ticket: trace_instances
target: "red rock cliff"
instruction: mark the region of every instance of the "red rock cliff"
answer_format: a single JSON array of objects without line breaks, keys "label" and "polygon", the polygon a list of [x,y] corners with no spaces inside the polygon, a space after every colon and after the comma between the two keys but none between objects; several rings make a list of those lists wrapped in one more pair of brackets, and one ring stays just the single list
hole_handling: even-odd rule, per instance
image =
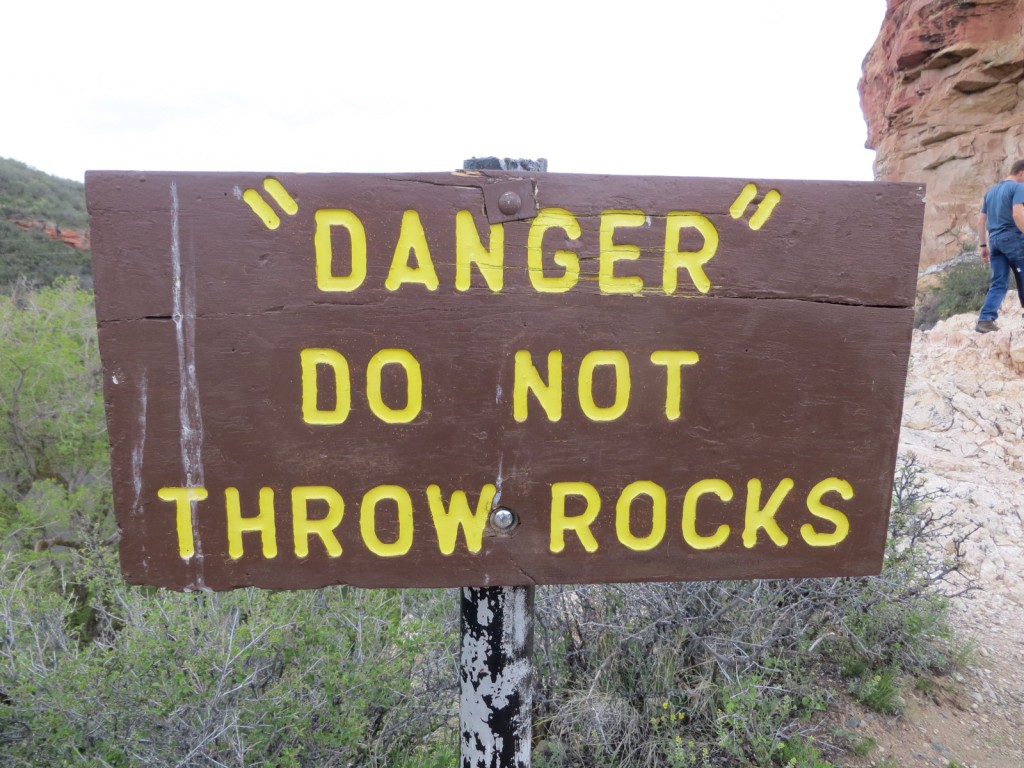
[{"label": "red rock cliff", "polygon": [[944,262],[975,246],[977,214],[985,188],[1007,174],[1012,161],[1024,157],[1024,0],[890,0],[879,36],[864,61],[860,90],[862,107],[869,130],[867,146],[876,150],[875,175],[878,180],[923,182],[927,184],[927,206],[921,258],[921,269]]},{"label": "red rock cliff", "polygon": [[39,232],[52,240],[61,242],[77,250],[89,250],[91,246],[89,230],[81,231],[69,228],[59,228],[52,222],[14,218],[11,222],[26,232]]}]

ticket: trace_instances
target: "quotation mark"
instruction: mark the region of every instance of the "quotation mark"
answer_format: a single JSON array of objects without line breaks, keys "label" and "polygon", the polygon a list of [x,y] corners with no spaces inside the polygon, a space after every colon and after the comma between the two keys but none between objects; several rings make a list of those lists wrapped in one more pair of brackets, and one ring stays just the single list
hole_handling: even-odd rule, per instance
[{"label": "quotation mark", "polygon": [[[759,230],[771,216],[776,206],[781,200],[781,194],[776,190],[772,189],[765,193],[758,203],[748,222],[751,230]],[[744,216],[749,205],[757,199],[759,194],[758,188],[752,183],[748,183],[739,194],[729,209],[729,213],[733,219],[739,219]]]},{"label": "quotation mark", "polygon": [[[251,188],[244,191],[241,198],[252,210],[268,229],[275,230],[280,226],[281,220],[275,211],[256,189]],[[264,190],[277,205],[281,211],[290,216],[294,216],[298,210],[298,205],[280,182],[273,178],[266,178],[263,183]]]}]

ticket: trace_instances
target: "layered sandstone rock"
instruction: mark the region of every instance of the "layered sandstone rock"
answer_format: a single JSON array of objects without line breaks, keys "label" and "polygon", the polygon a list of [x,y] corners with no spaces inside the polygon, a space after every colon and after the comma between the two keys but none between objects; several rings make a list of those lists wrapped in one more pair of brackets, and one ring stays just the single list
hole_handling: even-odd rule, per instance
[{"label": "layered sandstone rock", "polygon": [[1010,163],[1024,156],[1024,0],[890,0],[878,39],[866,57],[860,87],[862,108],[869,128],[867,146],[876,150],[875,175],[878,180],[926,182],[927,202],[921,261],[922,269],[943,262],[975,247],[978,208],[985,188],[1007,174]]},{"label": "layered sandstone rock", "polygon": [[91,246],[89,230],[81,231],[69,228],[62,228],[51,222],[46,221],[21,219],[11,219],[12,223],[27,232],[38,232],[55,241],[61,242],[68,246],[77,250],[89,250]]}]

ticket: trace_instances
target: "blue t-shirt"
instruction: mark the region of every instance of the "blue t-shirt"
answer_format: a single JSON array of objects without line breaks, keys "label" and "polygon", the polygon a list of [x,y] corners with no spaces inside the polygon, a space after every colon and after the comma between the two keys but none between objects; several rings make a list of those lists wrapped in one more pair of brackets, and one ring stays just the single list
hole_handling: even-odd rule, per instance
[{"label": "blue t-shirt", "polygon": [[1000,234],[1007,233],[1021,233],[1014,220],[1011,206],[1024,203],[1024,185],[1010,180],[1003,180],[989,189],[985,194],[982,211],[987,216],[987,226],[990,239]]}]

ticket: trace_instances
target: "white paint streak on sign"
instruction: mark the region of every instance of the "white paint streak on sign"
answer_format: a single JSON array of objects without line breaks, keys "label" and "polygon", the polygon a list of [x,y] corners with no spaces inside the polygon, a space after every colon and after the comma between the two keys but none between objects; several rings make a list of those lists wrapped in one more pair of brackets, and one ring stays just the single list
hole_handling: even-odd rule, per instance
[{"label": "white paint streak on sign", "polygon": [[[146,436],[148,400],[148,384],[146,372],[142,372],[139,388],[139,400],[138,404],[139,414],[138,432],[137,437],[131,448],[131,468],[134,497],[132,508],[133,514],[138,515],[141,511],[142,474]],[[117,383],[116,376],[114,380]]]},{"label": "white paint streak on sign", "polygon": [[[203,425],[200,407],[195,354],[195,324],[196,316],[194,276],[194,265],[190,265],[188,275],[183,275],[179,218],[179,201],[176,183],[171,182],[172,209],[171,214],[171,242],[173,313],[172,317],[175,327],[179,375],[179,413],[181,430],[180,445],[186,487],[203,487],[205,482],[202,458]],[[203,553],[198,531],[196,504],[192,501],[192,528],[195,533],[195,557],[200,567],[197,588],[203,589],[202,567]]]},{"label": "white paint streak on sign", "polygon": [[496,507],[500,504],[502,493],[502,487],[504,479],[503,471],[504,455],[503,450],[499,457],[499,464],[495,483],[496,491],[492,504]]}]

